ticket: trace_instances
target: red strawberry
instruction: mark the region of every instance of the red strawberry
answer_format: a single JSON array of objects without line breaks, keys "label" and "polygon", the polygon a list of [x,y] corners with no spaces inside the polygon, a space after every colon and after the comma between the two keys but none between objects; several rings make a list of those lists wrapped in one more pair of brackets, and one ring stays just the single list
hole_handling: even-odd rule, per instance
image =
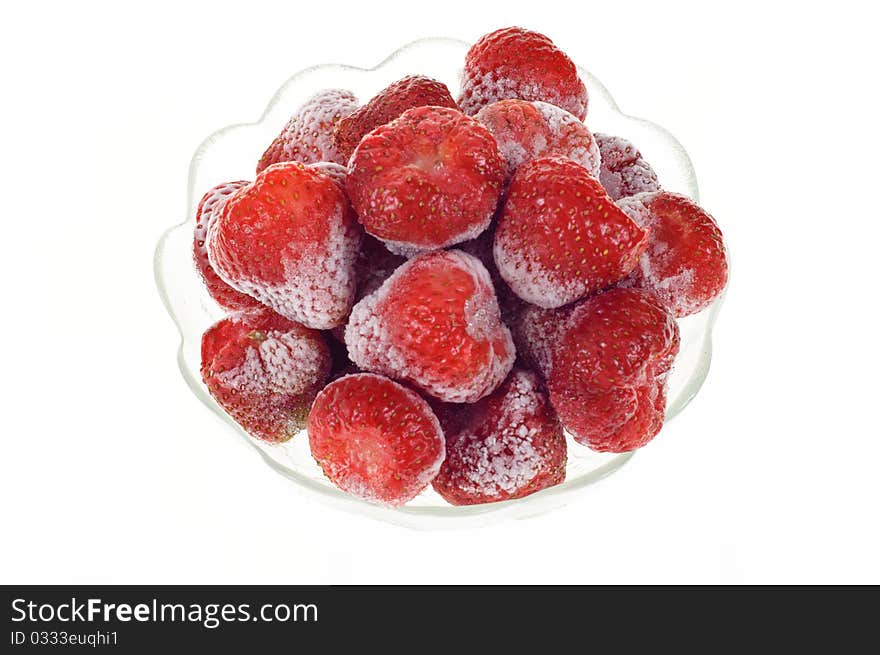
[{"label": "red strawberry", "polygon": [[631,142],[619,137],[596,133],[595,136],[601,156],[601,167],[598,177],[609,196],[616,201],[624,197],[630,196],[643,192],[660,190],[660,186],[655,172]]},{"label": "red strawberry", "polygon": [[705,309],[724,290],[728,275],[728,267],[723,237],[714,219],[693,201],[683,196],[666,192],[653,192],[622,199],[619,203],[620,208],[639,224],[650,231],[647,248],[641,256],[638,265],[630,278],[623,282],[621,286],[633,286],[651,291],[671,308],[677,317],[683,317]]},{"label": "red strawberry", "polygon": [[567,455],[565,436],[545,394],[540,388],[536,374],[520,369],[513,371],[501,387],[492,394],[472,405],[462,407],[457,429],[446,432],[447,456],[433,484],[434,489],[454,506],[493,502],[520,498],[564,481]]},{"label": "red strawberry", "polygon": [[365,135],[377,127],[388,123],[397,118],[407,110],[415,107],[430,106],[439,106],[459,109],[445,84],[425,76],[417,75],[406,77],[393,83],[374,97],[369,102],[339,121],[335,127],[334,136],[335,143],[339,151],[347,160]]},{"label": "red strawberry", "polygon": [[309,442],[313,456],[328,478],[342,490],[373,502],[396,506],[402,505],[422,491],[436,475],[445,455],[444,437],[437,419],[427,402],[411,390],[382,376],[366,373],[344,376],[328,385],[320,393],[314,403],[308,421]]},{"label": "red strawberry", "polygon": [[438,399],[451,402],[472,402],[492,392],[504,379],[512,366],[515,353],[509,330],[501,323],[498,305],[488,272],[477,259],[460,251],[452,250],[429,253],[412,259],[397,269],[379,289],[359,302],[352,311],[345,336],[350,358],[361,368],[410,382]]},{"label": "red strawberry", "polygon": [[536,159],[521,166],[512,180],[495,230],[494,245],[495,260],[501,275],[515,293],[528,302],[547,308],[559,307],[618,282],[633,270],[647,243],[647,233],[617,207],[587,170],[569,159],[554,157]]},{"label": "red strawberry", "polygon": [[327,329],[341,323],[345,318],[353,301],[355,288],[354,265],[361,234],[343,190],[326,175],[300,163],[287,162],[274,165],[259,174],[253,183],[239,190],[227,200],[209,235],[209,255],[213,267],[224,281],[256,298],[282,315],[316,329]]},{"label": "red strawberry", "polygon": [[473,238],[487,228],[497,207],[503,179],[503,161],[493,137],[483,126],[455,109],[439,107],[419,107],[409,110],[392,122],[377,128],[365,136],[350,160],[347,187],[352,203],[367,232],[380,239],[391,249],[403,255],[441,248]]},{"label": "red strawberry", "polygon": [[505,99],[482,108],[475,116],[494,136],[507,164],[507,174],[508,180],[523,163],[543,156],[560,156],[567,157],[582,165],[595,177],[599,175],[600,155],[598,146],[591,133],[576,117],[559,107],[540,101],[531,102],[515,99]]},{"label": "red strawberry", "polygon": [[222,408],[253,437],[272,442],[286,441],[304,428],[310,404],[326,380],[330,369],[330,354],[322,334],[286,319],[266,308],[235,313],[215,324],[203,334],[201,350],[201,375],[210,393]]},{"label": "red strawberry", "polygon": [[210,226],[215,220],[226,199],[236,191],[250,183],[243,181],[236,181],[218,185],[207,192],[201,200],[196,211],[193,247],[193,258],[197,269],[200,274],[211,297],[224,309],[233,310],[256,308],[261,306],[257,300],[231,287],[220,279],[209,262],[207,247],[207,237]]},{"label": "red strawberry", "polygon": [[575,306],[557,331],[557,344],[552,348],[552,367],[547,377],[551,401],[560,419],[576,440],[601,452],[623,452],[640,447],[649,441],[662,426],[665,409],[665,389],[666,377],[679,347],[678,327],[671,312],[651,294],[642,290],[616,288],[596,295]]},{"label": "red strawberry", "polygon": [[508,97],[532,101],[543,101],[565,109],[581,121],[586,117],[588,100],[587,91],[572,60],[544,35],[517,27],[510,27],[482,36],[466,55],[459,105],[467,114],[474,114],[486,105]]},{"label": "red strawberry", "polygon": [[289,161],[299,161],[305,163],[328,161],[344,165],[348,159],[335,146],[332,136],[336,123],[359,107],[357,99],[351,92],[339,89],[331,89],[318,92],[307,100],[298,109],[261,157],[257,167],[257,174],[274,163]]}]

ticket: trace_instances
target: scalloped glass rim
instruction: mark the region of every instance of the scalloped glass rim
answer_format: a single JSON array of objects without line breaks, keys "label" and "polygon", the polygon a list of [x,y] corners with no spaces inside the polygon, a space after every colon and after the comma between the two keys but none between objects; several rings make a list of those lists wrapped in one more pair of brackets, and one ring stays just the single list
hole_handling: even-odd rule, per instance
[{"label": "scalloped glass rim", "polygon": [[[255,162],[296,108],[311,94],[322,88],[348,88],[364,101],[388,84],[408,74],[422,73],[443,81],[454,91],[459,87],[460,67],[469,45],[459,40],[429,37],[405,45],[372,69],[330,63],[305,69],[288,79],[273,97],[258,122],[233,125],[212,133],[196,150],[189,169],[187,219],[164,233],[156,248],[154,267],[159,293],[181,336],[177,360],[184,379],[197,397],[263,457],[267,464],[311,495],[337,507],[404,526],[422,529],[477,526],[507,518],[526,518],[566,504],[576,492],[621,468],[634,454],[604,455],[595,453],[569,439],[569,464],[565,483],[518,500],[463,507],[451,507],[430,489],[402,508],[392,509],[367,503],[333,487],[310,457],[304,432],[282,447],[265,444],[248,437],[209,396],[201,381],[199,371],[199,345],[202,332],[224,313],[208,296],[192,264],[190,252],[195,209],[203,191],[226,180],[253,178]],[[697,180],[687,152],[669,132],[652,122],[623,115],[605,87],[591,73],[579,69],[591,96],[587,124],[593,130],[631,138],[654,167],[665,188],[698,200]],[[711,332],[722,302],[720,297],[709,309],[680,321],[683,345],[670,381],[667,422],[676,416],[698,392],[707,375],[711,359]]]}]

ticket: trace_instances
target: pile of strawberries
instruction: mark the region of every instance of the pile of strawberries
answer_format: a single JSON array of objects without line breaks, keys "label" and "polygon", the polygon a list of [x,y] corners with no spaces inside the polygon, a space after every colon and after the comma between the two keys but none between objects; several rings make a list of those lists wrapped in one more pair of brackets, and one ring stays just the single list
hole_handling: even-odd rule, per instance
[{"label": "pile of strawberries", "polygon": [[727,284],[727,262],[721,234],[713,218],[688,198],[663,191],[655,173],[632,144],[618,137],[591,133],[585,125],[589,96],[573,62],[544,35],[511,27],[484,36],[468,51],[458,100],[441,82],[417,75],[397,81],[362,106],[349,91],[319,91],[298,110],[258,162],[256,180],[227,182],[209,190],[197,208],[194,260],[212,297],[231,313],[203,334],[202,377],[214,399],[254,438],[283,443],[306,427],[312,454],[329,479],[343,490],[368,500],[394,506],[407,502],[430,485],[452,505],[516,499],[564,481],[567,451],[563,428],[578,442],[600,452],[625,452],[645,445],[662,428],[666,401],[666,381],[680,345],[676,319],[705,309]]}]

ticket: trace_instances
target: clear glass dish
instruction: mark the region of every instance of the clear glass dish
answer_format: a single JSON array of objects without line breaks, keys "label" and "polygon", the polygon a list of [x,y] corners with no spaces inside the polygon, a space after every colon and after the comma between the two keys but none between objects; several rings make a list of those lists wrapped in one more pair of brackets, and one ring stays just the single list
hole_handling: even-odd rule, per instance
[{"label": "clear glass dish", "polygon": [[[295,483],[301,490],[335,506],[405,526],[424,529],[482,525],[506,518],[526,518],[563,505],[584,487],[618,470],[634,453],[615,455],[595,453],[570,439],[566,482],[519,500],[464,507],[451,507],[430,488],[403,508],[393,509],[373,505],[341,492],[326,479],[311,457],[305,432],[283,445],[270,445],[252,439],[231,420],[209,395],[200,378],[200,339],[203,331],[225,314],[206,292],[190,258],[195,212],[200,196],[209,188],[226,180],[253,179],[256,161],[298,106],[315,91],[328,88],[351,89],[363,103],[390,83],[409,74],[424,74],[444,81],[455,96],[468,43],[456,40],[432,37],[410,43],[370,70],[346,65],[319,65],[299,72],[284,83],[256,123],[231,125],[210,135],[198,148],[191,162],[188,184],[188,215],[184,222],[169,229],[160,239],[155,254],[155,273],[159,292],[182,337],[177,356],[180,370],[195,395],[230,426],[231,430],[258,452],[269,466]],[[698,199],[697,182],[690,159],[676,139],[664,129],[648,121],[627,116],[621,112],[604,86],[588,71],[580,69],[591,97],[587,125],[594,131],[623,136],[633,141],[654,167],[664,188]],[[682,345],[670,382],[667,422],[679,414],[699,390],[708,372],[711,358],[711,331],[722,302],[720,298],[709,309],[680,321]]]}]

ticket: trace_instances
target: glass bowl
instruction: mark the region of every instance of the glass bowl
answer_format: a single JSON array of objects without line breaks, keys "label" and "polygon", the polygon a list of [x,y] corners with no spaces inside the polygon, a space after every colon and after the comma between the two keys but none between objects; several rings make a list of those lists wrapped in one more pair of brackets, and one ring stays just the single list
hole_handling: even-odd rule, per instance
[{"label": "glass bowl", "polygon": [[[369,70],[346,65],[322,65],[305,69],[286,81],[272,99],[258,122],[228,126],[210,135],[197,149],[190,165],[188,185],[188,215],[184,222],[169,229],[159,240],[155,255],[155,275],[160,294],[182,337],[177,359],[184,378],[196,396],[231,427],[231,431],[252,446],[272,469],[290,479],[303,491],[338,507],[410,527],[426,529],[481,525],[504,518],[532,516],[563,505],[584,487],[620,469],[634,454],[598,454],[570,439],[566,481],[562,484],[517,500],[463,507],[450,506],[430,488],[402,508],[392,509],[368,503],[338,490],[324,476],[311,456],[305,432],[285,444],[271,445],[253,439],[240,429],[210,397],[200,378],[200,340],[202,333],[225,313],[207,293],[193,265],[191,255],[195,211],[202,194],[216,184],[230,180],[253,179],[255,166],[263,151],[301,103],[320,88],[349,88],[363,103],[388,84],[410,74],[425,74],[446,83],[455,96],[468,43],[451,39],[431,38],[409,43]],[[633,141],[655,169],[664,188],[699,200],[696,178],[688,154],[670,133],[651,122],[623,115],[604,86],[589,71],[579,69],[589,91],[590,102],[587,123],[592,130],[622,136]],[[682,347],[669,382],[667,422],[676,416],[698,392],[707,374],[711,357],[711,330],[721,304],[720,298],[708,309],[680,321]]]}]

